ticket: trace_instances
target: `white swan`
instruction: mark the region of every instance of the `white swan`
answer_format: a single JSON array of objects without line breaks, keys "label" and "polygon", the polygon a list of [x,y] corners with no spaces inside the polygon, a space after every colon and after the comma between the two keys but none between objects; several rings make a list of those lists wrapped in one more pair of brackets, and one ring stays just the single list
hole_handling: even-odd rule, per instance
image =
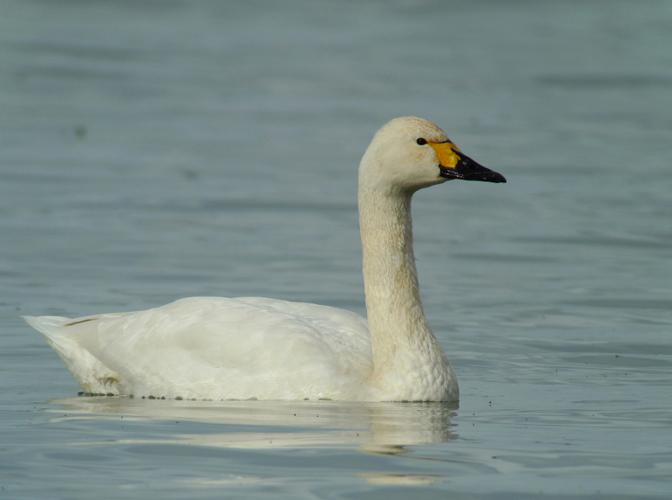
[{"label": "white swan", "polygon": [[411,196],[416,190],[453,179],[505,182],[504,177],[478,164],[460,152],[437,125],[414,116],[391,120],[377,132],[360,162],[358,198],[363,255],[363,268],[368,322],[352,312],[319,305],[264,298],[186,298],[161,307],[138,312],[103,314],[75,319],[59,317],[26,317],[27,322],[46,337],[86,393],[175,398],[217,399],[315,399],[386,401],[456,401],[459,395],[456,377],[426,320],[421,303],[413,253],[410,208]]}]

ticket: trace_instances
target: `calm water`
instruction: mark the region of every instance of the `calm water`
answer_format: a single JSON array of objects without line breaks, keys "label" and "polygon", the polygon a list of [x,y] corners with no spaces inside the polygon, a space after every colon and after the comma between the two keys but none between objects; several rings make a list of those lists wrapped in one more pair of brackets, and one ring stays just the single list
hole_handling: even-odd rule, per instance
[{"label": "calm water", "polygon": [[[672,2],[665,2],[350,2],[242,3],[162,1],[129,2],[3,0],[0,29],[0,499],[30,499],[271,497],[276,498],[595,498],[669,498],[672,482]],[[202,403],[76,397],[77,387],[51,348],[18,317],[22,314],[81,314],[147,308],[189,295],[263,295],[324,303],[363,312],[356,207],[356,163],[374,131],[390,117],[418,114],[438,121],[469,155],[508,176],[508,185],[452,183],[420,193],[415,199],[416,252],[427,313],[461,380],[460,408],[442,405],[243,402]]]}]

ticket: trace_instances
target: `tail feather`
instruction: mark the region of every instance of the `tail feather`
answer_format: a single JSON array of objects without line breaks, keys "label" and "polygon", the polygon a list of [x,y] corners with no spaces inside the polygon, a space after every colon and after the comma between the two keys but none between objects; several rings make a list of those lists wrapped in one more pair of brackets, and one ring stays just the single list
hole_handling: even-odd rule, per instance
[{"label": "tail feather", "polygon": [[49,337],[51,333],[62,327],[73,320],[70,318],[55,316],[23,316],[23,319],[32,327],[44,335]]},{"label": "tail feather", "polygon": [[[32,327],[43,335],[49,344],[57,353],[73,376],[78,381],[84,392],[95,394],[119,394],[119,376],[107,367],[87,350],[77,343],[76,337],[71,334],[74,330],[75,325],[82,323],[88,323],[95,320],[95,317],[75,319],[55,316],[24,316],[23,319]],[[73,330],[69,331],[72,326]]]}]

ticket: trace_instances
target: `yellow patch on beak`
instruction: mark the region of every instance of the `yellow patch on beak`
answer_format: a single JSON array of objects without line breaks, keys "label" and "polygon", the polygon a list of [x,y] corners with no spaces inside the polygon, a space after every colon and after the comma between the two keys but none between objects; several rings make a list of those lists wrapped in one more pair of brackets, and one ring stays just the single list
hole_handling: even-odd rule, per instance
[{"label": "yellow patch on beak", "polygon": [[439,161],[440,166],[453,169],[455,169],[460,158],[456,153],[459,149],[456,145],[449,141],[444,142],[427,142],[435,151]]}]

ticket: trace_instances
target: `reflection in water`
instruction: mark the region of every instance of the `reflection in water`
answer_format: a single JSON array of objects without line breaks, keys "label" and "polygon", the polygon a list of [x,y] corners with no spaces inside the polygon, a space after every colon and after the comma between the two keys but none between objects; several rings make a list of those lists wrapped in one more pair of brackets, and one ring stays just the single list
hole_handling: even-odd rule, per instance
[{"label": "reflection in water", "polygon": [[366,480],[369,484],[387,486],[423,486],[435,483],[441,478],[439,476],[427,475],[376,472],[374,473],[363,473],[358,475]]},{"label": "reflection in water", "polygon": [[[77,397],[54,402],[58,407],[47,410],[60,414],[54,420],[90,419],[99,420],[123,418],[127,421],[183,421],[218,425],[217,432],[186,434],[176,434],[154,439],[128,439],[112,441],[118,444],[178,444],[215,447],[260,449],[282,447],[359,446],[364,452],[395,455],[405,452],[405,446],[442,442],[452,439],[450,418],[458,405],[441,403],[363,403],[320,401],[287,402],[283,401],[244,401],[200,402],[167,400],[151,401],[113,397]],[[250,430],[250,426],[257,426],[260,430]]]}]

